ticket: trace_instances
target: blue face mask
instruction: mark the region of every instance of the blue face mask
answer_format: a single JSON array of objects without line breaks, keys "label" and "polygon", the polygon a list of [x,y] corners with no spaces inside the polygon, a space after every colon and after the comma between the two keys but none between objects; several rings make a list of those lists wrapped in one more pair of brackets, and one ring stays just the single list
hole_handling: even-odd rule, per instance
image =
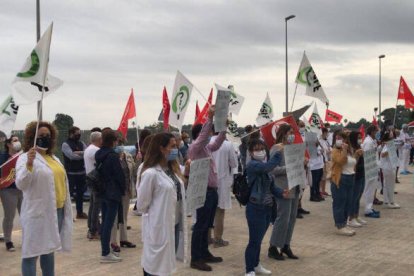
[{"label": "blue face mask", "polygon": [[177,159],[178,157],[178,149],[175,148],[171,150],[167,158],[168,161],[173,161]]},{"label": "blue face mask", "polygon": [[124,146],[118,146],[116,147],[115,147],[114,151],[119,154],[119,153],[124,152]]}]

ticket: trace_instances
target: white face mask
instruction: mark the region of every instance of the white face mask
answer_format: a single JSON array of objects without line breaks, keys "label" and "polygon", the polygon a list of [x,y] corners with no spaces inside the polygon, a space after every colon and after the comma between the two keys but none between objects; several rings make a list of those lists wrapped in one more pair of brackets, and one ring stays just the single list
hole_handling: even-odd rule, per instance
[{"label": "white face mask", "polygon": [[260,150],[262,151],[254,151],[253,154],[253,158],[259,161],[264,161],[266,157],[266,151],[264,150]]},{"label": "white face mask", "polygon": [[342,148],[343,141],[341,140],[336,140],[336,144],[335,142],[336,147],[340,148],[341,146]]},{"label": "white face mask", "polygon": [[362,139],[358,139],[358,144],[361,145],[362,143]]},{"label": "white face mask", "polygon": [[17,152],[21,150],[21,145],[20,141],[16,141],[12,143],[12,146],[13,150]]},{"label": "white face mask", "polygon": [[287,136],[287,142],[288,144],[292,144],[293,143],[295,139],[295,135],[293,134],[291,134]]}]

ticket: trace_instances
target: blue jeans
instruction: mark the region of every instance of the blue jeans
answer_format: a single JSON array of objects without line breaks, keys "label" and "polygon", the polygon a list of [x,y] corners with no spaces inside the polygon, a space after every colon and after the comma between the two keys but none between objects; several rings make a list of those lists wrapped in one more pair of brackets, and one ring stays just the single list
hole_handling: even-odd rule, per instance
[{"label": "blue jeans", "polygon": [[332,204],[334,221],[335,221],[335,226],[339,229],[345,227],[347,223],[347,219],[350,213],[352,205],[352,199],[354,183],[354,175],[346,175],[342,174],[340,182],[338,187],[331,181],[331,191],[333,200]]},{"label": "blue jeans", "polygon": [[[48,254],[42,255],[40,255],[40,263],[42,271],[42,275],[45,276],[54,276],[54,254],[53,252]],[[25,276],[35,276],[36,274],[36,265],[38,257],[39,256],[34,256],[36,257],[27,258],[23,258],[22,261],[22,275]],[[58,227],[60,233],[62,227],[64,215],[64,208],[58,208],[57,211]]]},{"label": "blue jeans", "polygon": [[102,215],[101,238],[101,242],[102,256],[107,256],[110,252],[110,243],[111,231],[116,217],[118,213],[118,208],[120,203],[116,201],[107,199],[103,199],[102,202]]},{"label": "blue jeans", "polygon": [[191,243],[191,261],[193,262],[198,261],[206,257],[211,256],[211,254],[208,249],[208,231],[209,227],[213,224],[216,210],[218,202],[218,195],[217,190],[208,188],[204,205],[204,206],[196,210],[196,223],[194,224]]},{"label": "blue jeans", "polygon": [[261,205],[257,205],[249,202],[246,207],[246,215],[249,231],[249,242],[245,251],[245,255],[246,273],[253,271],[255,267],[257,267],[260,261],[260,253],[262,241],[264,237],[271,220],[272,207]]},{"label": "blue jeans", "polygon": [[365,184],[365,178],[363,177],[359,179],[356,179],[355,181],[353,190],[352,201],[352,206],[349,215],[354,217],[358,217],[360,206],[360,200],[362,196],[364,190]]},{"label": "blue jeans", "polygon": [[312,178],[312,185],[310,189],[310,194],[311,198],[319,198],[320,196],[320,183],[322,179],[323,175],[323,168],[315,170],[311,170]]}]

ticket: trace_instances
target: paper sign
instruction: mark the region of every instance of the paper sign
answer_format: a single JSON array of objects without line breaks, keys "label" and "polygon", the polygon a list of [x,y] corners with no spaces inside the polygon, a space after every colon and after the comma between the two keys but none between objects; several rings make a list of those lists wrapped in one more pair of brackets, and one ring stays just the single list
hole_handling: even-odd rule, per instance
[{"label": "paper sign", "polygon": [[285,163],[287,175],[289,190],[298,185],[305,185],[305,175],[304,162],[305,148],[304,144],[292,144],[284,146],[284,153]]},{"label": "paper sign", "polygon": [[376,149],[369,149],[371,150],[364,151],[364,161],[365,175],[365,179],[366,181],[370,181],[376,179],[378,176],[378,167],[376,155],[377,154]]},{"label": "paper sign", "polygon": [[306,145],[309,151],[310,157],[312,158],[316,158],[318,157],[317,146],[318,139],[317,138],[317,134],[313,132],[306,132],[305,135],[305,139]]},{"label": "paper sign", "polygon": [[397,150],[395,145],[394,140],[392,140],[388,142],[387,141],[386,145],[388,149],[388,153],[390,160],[391,164],[395,169],[398,166],[399,162],[399,160],[397,154]]},{"label": "paper sign", "polygon": [[210,158],[205,158],[201,159],[191,161],[190,169],[189,182],[187,192],[187,212],[192,212],[201,207],[204,206],[205,201],[209,175],[210,169]]},{"label": "paper sign", "polygon": [[230,94],[231,91],[225,88],[221,87],[216,84],[217,92],[217,96],[215,105],[214,126],[216,132],[226,131],[227,129],[227,121],[229,110],[229,104],[231,95]]}]

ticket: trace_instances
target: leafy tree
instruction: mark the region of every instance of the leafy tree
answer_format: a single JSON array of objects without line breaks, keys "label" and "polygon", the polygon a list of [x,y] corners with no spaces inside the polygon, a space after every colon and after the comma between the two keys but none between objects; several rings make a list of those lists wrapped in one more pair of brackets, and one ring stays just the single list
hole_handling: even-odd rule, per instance
[{"label": "leafy tree", "polygon": [[414,115],[413,114],[414,112],[412,112],[408,109],[407,109],[402,105],[398,105],[397,107],[397,111],[395,114],[395,108],[388,108],[381,112],[382,119],[385,125],[390,125],[394,124],[394,117],[396,114],[395,121],[395,125],[397,128],[401,128],[402,124],[408,123],[412,120]]},{"label": "leafy tree", "polygon": [[68,131],[70,127],[72,127],[74,124],[73,118],[69,115],[58,113],[55,116],[55,121],[54,119],[53,123],[59,131],[64,132]]}]

